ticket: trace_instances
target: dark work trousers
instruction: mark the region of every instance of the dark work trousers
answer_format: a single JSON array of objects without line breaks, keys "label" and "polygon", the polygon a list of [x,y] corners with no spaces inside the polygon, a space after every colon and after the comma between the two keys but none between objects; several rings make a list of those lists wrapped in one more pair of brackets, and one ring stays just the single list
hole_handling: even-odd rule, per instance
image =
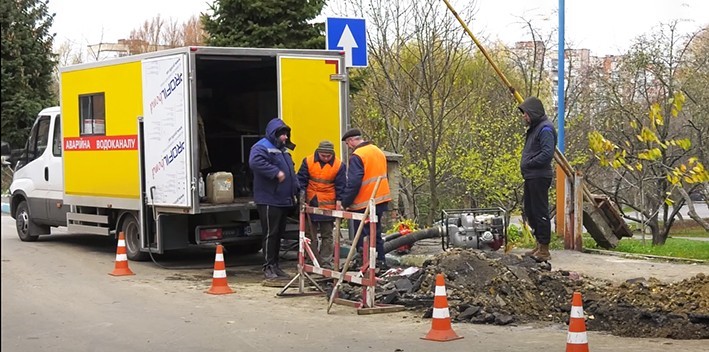
[{"label": "dark work trousers", "polygon": [[525,179],[524,184],[523,203],[524,201],[524,211],[528,222],[532,229],[533,234],[539,244],[549,245],[551,237],[551,224],[549,216],[549,204],[548,195],[552,179],[550,178],[536,178],[532,179]]},{"label": "dark work trousers", "polygon": [[[381,261],[385,261],[385,255],[383,245],[384,242],[382,237],[381,226],[382,216],[384,212],[388,209],[388,201],[387,203],[377,204],[376,207],[376,213],[378,222],[376,224],[376,242],[377,260]],[[363,228],[362,233],[357,244],[357,249],[358,253],[362,253],[363,247],[363,242],[364,238],[369,236],[370,232],[370,225],[368,221],[366,221]],[[355,235],[361,221],[353,220],[354,231]],[[358,212],[363,213],[364,209],[354,211]]]},{"label": "dark work trousers", "polygon": [[285,231],[287,220],[287,216],[292,208],[288,207],[279,207],[259,204],[257,207],[262,228],[264,234],[263,241],[263,250],[265,260],[264,267],[271,265],[278,265],[281,240]]}]

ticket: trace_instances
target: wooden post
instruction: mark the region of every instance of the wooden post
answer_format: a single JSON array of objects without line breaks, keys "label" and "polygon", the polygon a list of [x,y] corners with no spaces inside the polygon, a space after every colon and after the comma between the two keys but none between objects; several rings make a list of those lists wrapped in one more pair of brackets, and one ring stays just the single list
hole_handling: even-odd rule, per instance
[{"label": "wooden post", "polygon": [[575,185],[574,178],[575,180],[575,174],[565,176],[565,181],[562,187],[566,189],[564,200],[563,198],[564,212],[563,210],[565,227],[564,230],[564,249],[569,250],[574,249],[574,233],[575,227],[574,218],[575,220],[574,213],[575,209],[574,205]]},{"label": "wooden post", "polygon": [[583,240],[582,236],[583,226],[583,176],[580,171],[576,171],[574,182],[574,225],[574,250],[583,251]]},{"label": "wooden post", "polygon": [[558,236],[564,238],[565,236],[565,216],[566,218],[565,209],[565,201],[566,175],[561,166],[557,164],[556,171],[556,224],[555,229]]}]

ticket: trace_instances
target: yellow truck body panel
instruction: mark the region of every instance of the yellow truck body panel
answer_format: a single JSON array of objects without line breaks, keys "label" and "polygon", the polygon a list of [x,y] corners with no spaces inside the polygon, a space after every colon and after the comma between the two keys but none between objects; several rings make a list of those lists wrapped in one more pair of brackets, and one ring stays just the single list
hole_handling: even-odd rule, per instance
[{"label": "yellow truck body panel", "polygon": [[325,59],[321,57],[294,57],[282,56],[280,62],[281,118],[292,128],[291,137],[298,147],[292,153],[297,171],[304,158],[313,153],[321,140],[328,140],[334,144],[337,155],[342,159],[341,140],[342,133],[340,124],[327,123],[333,119],[340,120],[341,108],[340,100],[342,85],[339,81],[330,79],[330,75],[338,74],[338,61]]},{"label": "yellow truck body panel", "polygon": [[[347,124],[346,103],[346,73],[342,56],[332,52],[311,50],[187,47],[68,67],[61,70],[61,110],[64,193],[65,202],[72,205],[137,210],[142,206],[141,187],[149,198],[148,205],[177,208],[179,212],[222,211],[199,197],[198,183],[210,172],[238,172],[248,166],[249,147],[261,136],[266,122],[277,115],[292,127],[292,138],[298,147],[292,154],[297,169],[305,157],[313,153],[322,139],[331,141],[341,159],[344,152],[340,138]],[[232,104],[253,96],[259,98],[248,101],[250,109],[235,108]],[[203,152],[208,151],[212,166],[202,167]],[[143,116],[142,142],[138,140],[138,119]],[[235,189],[240,197],[249,198],[249,190]],[[101,116],[95,116],[95,100],[101,104]],[[142,161],[139,152],[139,142],[143,145]],[[236,186],[245,180],[234,178]],[[204,127],[198,127],[198,119],[203,120]],[[141,169],[145,177],[141,183]]]},{"label": "yellow truck body panel", "polygon": [[[64,72],[61,75],[61,92],[64,184],[65,194],[71,196],[109,197],[139,199],[139,159],[137,147],[137,118],[142,115],[141,61],[137,61]],[[80,129],[79,96],[97,93],[105,93],[105,136],[82,136]]]}]

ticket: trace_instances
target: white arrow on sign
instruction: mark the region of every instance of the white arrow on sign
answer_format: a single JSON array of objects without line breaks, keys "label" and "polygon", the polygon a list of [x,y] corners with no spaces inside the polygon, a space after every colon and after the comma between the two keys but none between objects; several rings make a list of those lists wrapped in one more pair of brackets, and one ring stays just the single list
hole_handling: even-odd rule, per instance
[{"label": "white arrow on sign", "polygon": [[352,48],[358,48],[357,43],[348,25],[345,25],[344,29],[340,38],[337,45],[338,47],[342,47],[345,52],[346,67],[352,67]]}]

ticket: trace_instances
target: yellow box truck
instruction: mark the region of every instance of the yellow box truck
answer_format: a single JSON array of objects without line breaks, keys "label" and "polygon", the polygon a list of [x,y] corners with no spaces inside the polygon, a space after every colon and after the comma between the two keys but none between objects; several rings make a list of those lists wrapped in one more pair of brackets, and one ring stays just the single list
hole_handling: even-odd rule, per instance
[{"label": "yellow box truck", "polygon": [[[207,242],[220,242],[229,250],[245,253],[260,251],[262,235],[251,193],[251,174],[247,164],[250,147],[261,137],[268,121],[277,116],[292,127],[291,138],[299,145],[292,158],[297,164],[323,140],[337,141],[347,126],[347,76],[342,53],[332,51],[211,47],[186,47],[61,68],[61,106],[44,109],[35,121],[23,155],[18,162],[11,187],[10,213],[16,221],[19,238],[27,242],[49,233],[52,226],[66,226],[69,233],[88,233],[114,236],[121,231],[125,233],[128,257],[133,260],[147,260],[147,255]],[[234,201],[216,204],[205,201],[202,184],[209,173],[226,172],[233,174]],[[342,143],[335,143],[337,152],[342,156]]]}]

